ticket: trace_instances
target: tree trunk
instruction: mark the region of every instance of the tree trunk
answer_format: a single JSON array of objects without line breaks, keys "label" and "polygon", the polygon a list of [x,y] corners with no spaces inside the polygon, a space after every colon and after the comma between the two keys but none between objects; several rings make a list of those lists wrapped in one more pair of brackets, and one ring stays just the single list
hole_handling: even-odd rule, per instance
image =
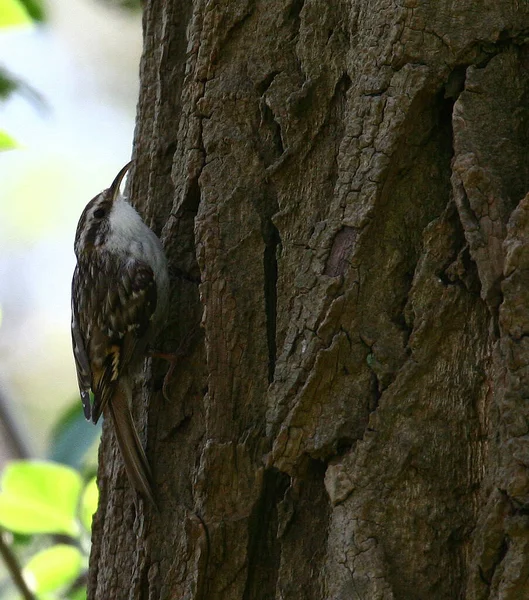
[{"label": "tree trunk", "polygon": [[529,196],[529,107],[529,3],[503,0],[405,0],[399,3],[386,0],[147,0],[132,197],[164,242],[171,265],[173,289],[171,318],[160,344],[166,349],[189,347],[169,385],[170,403],[160,393],[165,366],[155,361],[135,406],[156,480],[160,512],[135,504],[110,427],[104,427],[100,472],[101,502],[94,525],[89,599],[304,600],[529,599]]}]

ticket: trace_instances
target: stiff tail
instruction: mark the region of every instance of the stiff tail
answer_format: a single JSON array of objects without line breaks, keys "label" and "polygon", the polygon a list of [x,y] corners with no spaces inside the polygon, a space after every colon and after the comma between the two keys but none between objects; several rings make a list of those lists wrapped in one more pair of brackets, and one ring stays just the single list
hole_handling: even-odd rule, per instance
[{"label": "stiff tail", "polygon": [[136,429],[129,406],[127,395],[119,385],[113,397],[108,403],[108,410],[112,419],[118,443],[125,465],[126,471],[132,485],[157,509],[157,505],[154,497],[151,470]]}]

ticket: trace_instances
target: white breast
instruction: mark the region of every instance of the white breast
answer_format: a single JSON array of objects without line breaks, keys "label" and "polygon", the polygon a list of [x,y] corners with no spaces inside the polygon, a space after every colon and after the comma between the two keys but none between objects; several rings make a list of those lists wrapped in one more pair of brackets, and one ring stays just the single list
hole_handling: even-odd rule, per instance
[{"label": "white breast", "polygon": [[123,259],[132,258],[139,260],[148,264],[153,271],[157,287],[157,308],[153,320],[155,321],[166,312],[169,298],[169,280],[167,262],[164,250],[160,240],[154,233],[143,221],[137,211],[120,196],[114,202],[109,218],[110,230],[106,243],[107,248],[110,252],[123,255]]}]

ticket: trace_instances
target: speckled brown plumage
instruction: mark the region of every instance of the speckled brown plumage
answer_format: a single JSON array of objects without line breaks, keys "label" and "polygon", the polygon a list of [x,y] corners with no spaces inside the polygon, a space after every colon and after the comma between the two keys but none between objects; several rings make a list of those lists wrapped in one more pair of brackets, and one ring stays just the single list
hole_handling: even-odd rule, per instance
[{"label": "speckled brown plumage", "polygon": [[[71,295],[78,300],[74,301],[72,335],[78,346],[77,359],[78,372],[83,374],[79,387],[92,389],[94,394],[93,406],[84,407],[86,416],[96,423],[113,392],[118,378],[132,369],[145,357],[145,335],[156,308],[157,294],[152,269],[146,264],[131,259],[123,265],[115,256],[108,253],[79,261],[74,273]],[[78,309],[79,305],[85,307],[81,313]]]},{"label": "speckled brown plumage", "polygon": [[[89,202],[81,215],[76,233],[75,248],[77,262],[72,283],[72,341],[80,393],[85,417],[96,424],[102,414],[111,418],[129,478],[134,486],[154,504],[154,498],[151,471],[133,420],[130,405],[134,377],[142,366],[148,344],[165,318],[168,301],[169,283],[165,256],[160,241],[119,193],[119,185],[126,171],[126,166],[118,175],[111,187]],[[94,396],[91,404],[90,391]]]}]

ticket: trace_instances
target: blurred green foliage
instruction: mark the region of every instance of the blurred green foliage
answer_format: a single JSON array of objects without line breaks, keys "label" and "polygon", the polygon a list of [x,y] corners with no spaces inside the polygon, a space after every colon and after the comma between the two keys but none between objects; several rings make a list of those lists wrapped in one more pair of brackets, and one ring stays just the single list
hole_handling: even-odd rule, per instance
[{"label": "blurred green foliage", "polygon": [[[43,21],[45,17],[45,12],[41,0],[0,0],[0,30],[6,28],[15,27],[28,26],[34,23]],[[0,100],[6,99],[13,93],[20,90],[24,91],[27,95],[35,100],[40,101],[40,96],[31,88],[11,74],[4,68],[0,66]],[[7,132],[0,128],[0,151],[11,150],[17,147],[17,143]]]},{"label": "blurred green foliage", "polygon": [[32,23],[32,19],[23,3],[19,0],[0,0],[0,28],[25,25]]},{"label": "blurred green foliage", "polygon": [[18,83],[15,79],[9,72],[4,69],[0,67],[0,99],[4,99],[8,97],[13,91],[17,89]]},{"label": "blurred green foliage", "polygon": [[141,4],[142,6],[141,0],[98,0],[102,3],[122,9],[133,11],[137,11],[141,9]]},{"label": "blurred green foliage", "polygon": [[[96,449],[101,430],[86,423],[80,402],[76,400],[58,420],[52,431],[48,456],[53,460],[19,460],[10,462],[4,469],[0,478],[0,529],[11,533],[11,551],[18,558],[24,579],[38,600],[84,600],[86,596],[85,583],[87,574],[92,518],[97,508],[99,496],[95,477],[96,461]],[[0,600],[12,600],[15,596],[14,588],[8,575],[0,573]]]},{"label": "blurred green foliage", "polygon": [[54,594],[58,589],[68,586],[78,578],[83,562],[83,556],[80,550],[74,546],[66,544],[57,544],[36,554],[28,561],[23,571],[25,578],[28,582],[30,587],[38,596]]},{"label": "blurred green foliage", "polygon": [[79,473],[69,467],[50,462],[21,460],[12,462],[4,469],[0,483],[1,487],[0,498],[0,525],[14,532],[23,534],[50,533],[64,534],[76,538],[79,534],[80,526],[77,518],[77,508],[82,487],[82,481]]},{"label": "blurred green foliage", "polygon": [[[76,400],[74,405],[67,409],[53,428],[48,455],[56,460],[19,460],[10,462],[4,469],[0,478],[0,536],[2,530],[11,533],[10,550],[17,557],[25,582],[38,600],[85,600],[92,518],[97,508],[99,496],[95,476],[96,460],[95,451],[101,429],[87,424],[85,420],[80,402]],[[12,600],[18,596],[7,572],[0,573],[0,600]]]},{"label": "blurred green foliage", "polygon": [[[9,463],[0,476],[0,526],[8,536],[0,533],[19,562],[24,579],[38,600],[86,600],[85,582],[88,566],[92,517],[98,505],[98,491],[95,476],[95,460],[86,462],[100,434],[100,427],[89,427],[85,422],[80,403],[76,402],[59,420],[53,430],[48,455],[51,461],[20,460]],[[28,27],[44,21],[46,16],[43,0],[0,0],[0,30],[15,27]],[[38,103],[43,103],[42,98],[26,83],[0,65],[0,101],[5,100],[15,93],[21,93]],[[14,600],[18,593],[4,571],[0,570],[0,600]],[[141,0],[99,0],[123,9],[141,10]],[[17,148],[16,141],[0,125],[0,151]]]},{"label": "blurred green foliage", "polygon": [[15,140],[8,134],[4,131],[0,130],[0,151],[13,149],[17,147],[17,144]]},{"label": "blurred green foliage", "polygon": [[96,426],[87,424],[80,401],[76,400],[63,414],[52,429],[49,448],[47,455],[50,460],[68,465],[78,470],[83,470],[87,476],[95,474],[96,460],[95,451],[101,432],[101,422]]},{"label": "blurred green foliage", "polygon": [[31,546],[39,549],[24,559],[22,573],[28,586],[39,600],[54,600],[85,597],[84,584],[74,585],[78,581],[82,581],[88,567],[89,543],[92,516],[97,508],[98,496],[95,477],[85,485],[79,473],[70,467],[47,461],[20,460],[11,462],[4,470],[0,482],[0,525],[13,534],[11,548],[17,556],[23,557]]},{"label": "blurred green foliage", "polygon": [[36,22],[40,22],[44,21],[46,16],[44,4],[42,0],[20,0],[20,2],[24,7],[31,19]]}]

